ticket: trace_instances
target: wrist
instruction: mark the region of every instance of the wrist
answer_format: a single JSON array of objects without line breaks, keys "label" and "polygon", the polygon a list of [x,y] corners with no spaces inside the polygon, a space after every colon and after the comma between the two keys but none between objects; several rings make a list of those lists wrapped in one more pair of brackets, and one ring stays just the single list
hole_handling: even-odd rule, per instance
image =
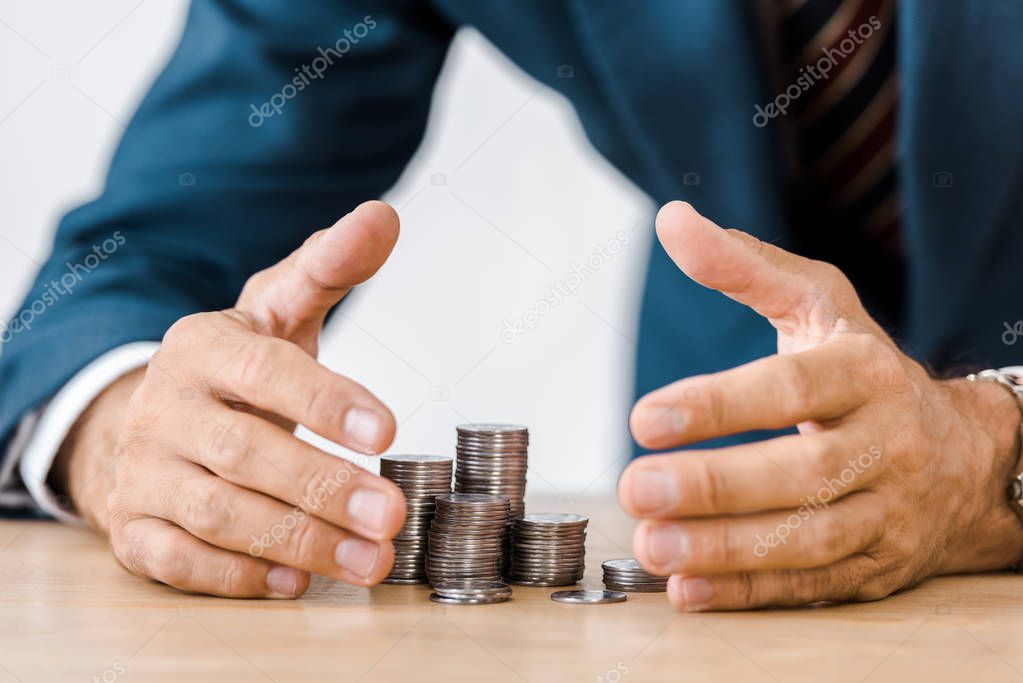
[{"label": "wrist", "polygon": [[1015,489],[1020,483],[1019,477],[1023,469],[1023,399],[1017,391],[1001,382],[981,380],[968,382],[974,411],[972,419],[978,421],[993,441],[994,453],[990,475],[994,483],[992,491],[996,502],[1004,500],[1003,508],[1009,511],[1009,523],[1004,526],[1006,547],[1011,557],[1009,564],[1016,568],[1023,564],[1023,506],[1019,502],[1020,497]]}]

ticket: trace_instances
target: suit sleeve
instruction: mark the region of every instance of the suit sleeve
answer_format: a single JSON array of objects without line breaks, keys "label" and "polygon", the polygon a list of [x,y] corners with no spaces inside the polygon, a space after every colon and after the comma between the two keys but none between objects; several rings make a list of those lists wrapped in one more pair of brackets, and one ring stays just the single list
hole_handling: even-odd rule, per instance
[{"label": "suit sleeve", "polygon": [[115,154],[100,197],[68,214],[59,224],[51,252],[21,306],[4,327],[0,363],[0,457],[5,457],[18,420],[52,396],[78,371],[109,350],[131,342],[160,339],[172,322],[189,313],[228,308],[249,276],[283,258],[310,233],[331,223],[362,201],[377,197],[394,183],[422,138],[433,86],[454,30],[419,0],[381,2],[262,0],[193,0],[179,46],[128,125]]}]

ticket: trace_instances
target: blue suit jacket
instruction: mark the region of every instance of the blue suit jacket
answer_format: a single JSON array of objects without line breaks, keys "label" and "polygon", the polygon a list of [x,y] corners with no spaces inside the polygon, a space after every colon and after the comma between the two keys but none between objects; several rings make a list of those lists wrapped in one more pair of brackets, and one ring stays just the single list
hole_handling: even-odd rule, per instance
[{"label": "blue suit jacket", "polygon": [[[350,0],[194,0],[180,46],[134,116],[112,163],[102,196],[66,216],[56,234],[53,250],[22,308],[45,296],[48,286],[117,232],[125,241],[111,257],[9,340],[0,359],[0,442],[8,441],[20,417],[55,393],[69,378],[102,352],[131,341],[161,338],[168,326],[186,313],[230,307],[248,276],[282,258],[308,234],[392,185],[421,140],[434,82],[453,33],[459,25],[473,25],[533,77],[568,96],[596,148],[658,203],[682,197],[721,224],[745,229],[784,247],[795,248],[788,230],[784,165],[778,120],[761,129],[751,124],[755,106],[774,97],[751,4],[737,0],[403,0],[354,2]],[[938,366],[968,360],[992,366],[1021,360],[1023,351],[1001,343],[1004,324],[1023,317],[1014,302],[1023,280],[1023,96],[1022,5],[1014,0],[899,0],[898,55],[902,91],[898,125],[907,267],[904,313],[888,322],[909,352]],[[774,351],[774,336],[766,324],[744,308],[685,279],[654,245],[642,310],[636,391],[641,393],[682,376],[721,369]],[[368,16],[375,26],[281,112],[262,121],[252,112],[296,77],[295,68],[308,63]],[[572,78],[558,78],[558,65],[572,65]],[[699,172],[700,185],[685,185],[686,172]],[[938,173],[951,173],[951,184],[934,181]]]}]

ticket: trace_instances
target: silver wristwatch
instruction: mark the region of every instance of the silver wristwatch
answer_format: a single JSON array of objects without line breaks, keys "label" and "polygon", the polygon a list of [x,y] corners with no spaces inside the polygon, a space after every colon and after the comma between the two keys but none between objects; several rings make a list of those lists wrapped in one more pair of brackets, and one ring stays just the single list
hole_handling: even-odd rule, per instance
[{"label": "silver wristwatch", "polygon": [[[1011,391],[1017,399],[1017,403],[1023,417],[1023,367],[1011,367],[1013,368],[991,369],[984,370],[978,373],[968,375],[967,379],[971,381],[984,380],[997,382]],[[1007,488],[1007,494],[1010,500],[1023,507],[1023,470],[1015,476],[1011,479]],[[1023,435],[1023,424],[1021,424],[1021,435]]]}]

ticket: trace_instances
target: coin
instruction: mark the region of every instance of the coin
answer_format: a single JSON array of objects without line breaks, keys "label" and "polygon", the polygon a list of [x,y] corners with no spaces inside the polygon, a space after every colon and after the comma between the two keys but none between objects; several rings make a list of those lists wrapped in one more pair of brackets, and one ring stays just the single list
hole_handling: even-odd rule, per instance
[{"label": "coin", "polygon": [[557,602],[572,604],[606,604],[623,602],[627,600],[627,595],[625,592],[604,590],[564,590],[551,593],[551,599]]},{"label": "coin", "polygon": [[513,594],[511,587],[502,582],[486,582],[480,583],[469,581],[449,582],[434,584],[433,588],[438,595],[451,598],[470,598],[509,597]]},{"label": "coin", "polygon": [[492,589],[492,584],[500,580],[505,545],[504,534],[508,522],[510,505],[507,498],[474,493],[448,493],[436,497],[436,512],[427,535],[428,541],[425,563],[427,577],[433,586],[457,586],[476,595]]},{"label": "coin", "polygon": [[528,463],[528,429],[522,425],[495,423],[460,424],[456,429],[457,433],[454,491],[504,496],[509,499],[512,518],[523,515]]},{"label": "coin", "polygon": [[380,457],[380,475],[394,482],[406,496],[407,512],[406,522],[393,540],[395,556],[392,570],[384,582],[402,584],[427,583],[425,560],[428,546],[427,537],[436,509],[435,499],[437,495],[450,493],[454,461],[449,456],[412,454],[408,455],[385,455]]},{"label": "coin", "polygon": [[512,563],[507,577],[515,584],[534,586],[561,586],[575,584],[583,578],[585,564],[585,541],[588,518],[581,515],[561,513],[525,514],[514,520],[512,526]]},{"label": "coin", "polygon": [[621,558],[602,562],[603,580],[606,588],[613,590],[636,592],[666,592],[668,577],[653,575],[647,572],[635,558]]},{"label": "coin", "polygon": [[492,604],[501,603],[510,600],[510,596],[500,596],[479,598],[473,597],[469,598],[463,597],[449,597],[433,592],[428,596],[431,601],[443,604],[456,605],[469,605]]}]

